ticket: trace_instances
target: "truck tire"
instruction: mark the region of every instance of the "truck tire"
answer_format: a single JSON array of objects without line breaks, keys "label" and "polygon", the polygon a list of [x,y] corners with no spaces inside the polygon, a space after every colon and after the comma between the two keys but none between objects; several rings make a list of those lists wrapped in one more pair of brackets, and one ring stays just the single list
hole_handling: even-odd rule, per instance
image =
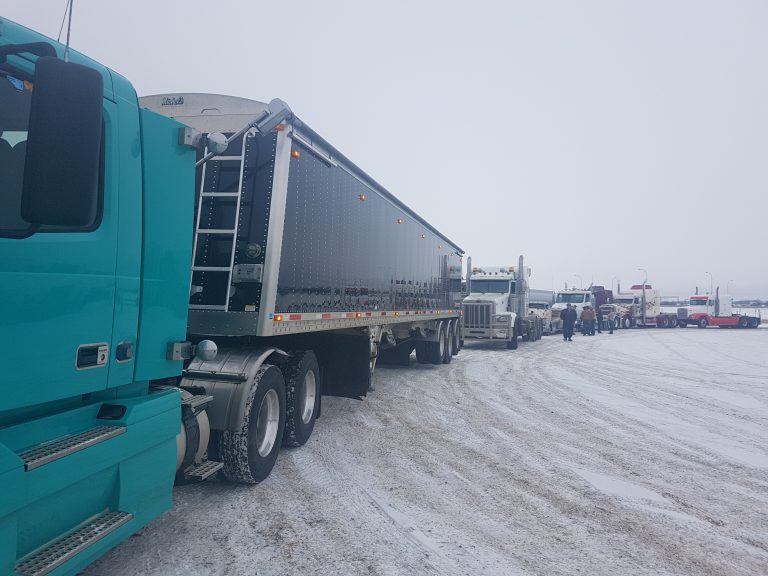
[{"label": "truck tire", "polygon": [[619,330],[621,327],[621,323],[619,318],[614,318],[613,323],[613,329],[615,330]]},{"label": "truck tire", "polygon": [[451,347],[451,354],[455,356],[461,351],[462,341],[460,336],[461,332],[461,328],[457,319],[454,323],[454,336]]},{"label": "truck tire", "polygon": [[510,350],[516,350],[518,347],[518,323],[513,328],[512,339],[506,342],[506,348]]},{"label": "truck tire", "polygon": [[682,328],[686,328],[688,324],[687,323],[685,320],[678,319],[677,324],[678,322],[678,327]]},{"label": "truck tire", "polygon": [[707,328],[708,326],[708,321],[706,317],[701,317],[697,323],[697,326],[700,328]]},{"label": "truck tire", "polygon": [[282,371],[285,382],[286,400],[286,416],[283,437],[283,445],[295,447],[305,445],[313,431],[319,406],[321,393],[321,386],[319,366],[315,354],[311,351],[299,351],[292,356],[287,364],[282,367]]},{"label": "truck tire", "polygon": [[739,318],[738,324],[738,328],[743,329],[743,328],[747,328],[749,324],[749,320],[747,317],[743,316]]},{"label": "truck tire", "polygon": [[631,328],[631,319],[626,317],[625,316],[622,320],[622,327],[626,329]]},{"label": "truck tire", "polygon": [[663,316],[657,319],[657,327],[663,329],[668,327],[668,321],[667,317]]},{"label": "truck tire", "polygon": [[241,428],[236,431],[222,431],[218,436],[218,455],[224,463],[223,472],[227,479],[233,482],[256,484],[267,478],[271,471],[279,453],[285,422],[285,383],[280,369],[272,365],[262,365],[254,378],[254,384],[245,400],[245,416]]},{"label": "truck tire", "polygon": [[442,322],[438,330],[438,337],[437,341],[433,342],[432,341],[426,342],[427,348],[427,356],[429,360],[429,363],[437,365],[442,364],[445,352],[446,342],[446,331],[445,324]]},{"label": "truck tire", "polygon": [[671,328],[677,328],[678,324],[677,318],[675,317],[670,317],[669,320],[668,327]]},{"label": "truck tire", "polygon": [[751,328],[758,328],[758,327],[760,323],[760,319],[755,317],[750,317],[749,320],[748,327]]},{"label": "truck tire", "polygon": [[429,356],[428,346],[429,342],[423,341],[417,341],[415,348],[417,362],[420,364],[427,364],[431,363]]},{"label": "truck tire", "polygon": [[451,363],[453,356],[452,349],[453,351],[453,343],[455,336],[455,323],[449,322],[444,324],[445,332],[446,336],[443,356],[442,363],[447,364]]}]

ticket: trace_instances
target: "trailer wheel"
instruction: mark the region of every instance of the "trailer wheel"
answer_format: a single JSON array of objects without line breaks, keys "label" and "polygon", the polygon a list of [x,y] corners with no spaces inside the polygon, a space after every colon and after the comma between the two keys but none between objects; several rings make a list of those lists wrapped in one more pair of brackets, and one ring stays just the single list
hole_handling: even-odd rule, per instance
[{"label": "trailer wheel", "polygon": [[707,328],[708,324],[708,321],[706,317],[701,317],[696,325],[700,328]]},{"label": "trailer wheel", "polygon": [[460,336],[461,330],[460,324],[458,320],[453,322],[454,326],[453,337],[451,348],[451,354],[455,356],[459,353],[462,346],[462,341]]},{"label": "trailer wheel", "polygon": [[760,319],[754,317],[750,317],[749,319],[748,326],[750,328],[758,328],[758,327],[760,323]]},{"label": "trailer wheel", "polygon": [[218,454],[224,464],[223,473],[229,481],[253,484],[258,483],[267,478],[273,467],[279,451],[285,422],[285,383],[280,369],[272,365],[262,365],[254,378],[254,383],[245,401],[245,415],[241,428],[236,431],[222,431],[218,436]]},{"label": "trailer wheel", "polygon": [[431,363],[428,347],[429,349],[429,342],[421,341],[417,341],[415,347],[416,356],[418,364],[427,364]]},{"label": "trailer wheel", "polygon": [[668,327],[668,321],[667,317],[659,317],[657,321],[657,325],[658,327],[663,329]]},{"label": "trailer wheel", "polygon": [[677,328],[678,324],[677,319],[673,317],[671,317],[670,319],[669,317],[668,327],[671,328]]},{"label": "trailer wheel", "polygon": [[294,354],[282,370],[285,382],[286,394],[286,418],[283,436],[283,445],[295,447],[304,445],[312,434],[316,419],[321,395],[321,387],[319,366],[315,354],[311,351],[301,351]]},{"label": "trailer wheel", "polygon": [[441,323],[438,332],[438,339],[435,343],[431,341],[426,343],[427,345],[429,363],[434,364],[442,364],[444,358],[446,346],[446,327],[445,323]]},{"label": "trailer wheel", "polygon": [[455,325],[452,321],[448,323],[444,324],[445,329],[446,337],[443,356],[442,363],[447,364],[451,363],[453,355],[452,353],[453,347],[453,342],[455,335]]}]

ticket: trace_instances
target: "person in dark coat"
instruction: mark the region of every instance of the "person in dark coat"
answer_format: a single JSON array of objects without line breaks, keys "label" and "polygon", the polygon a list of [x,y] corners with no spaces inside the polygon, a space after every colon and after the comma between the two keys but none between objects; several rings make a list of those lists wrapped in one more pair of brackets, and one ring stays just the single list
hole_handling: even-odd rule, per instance
[{"label": "person in dark coat", "polygon": [[577,313],[574,307],[573,309],[570,303],[568,303],[566,309],[563,310],[561,314],[561,318],[563,322],[563,335],[564,341],[572,341],[572,337],[574,332],[574,326],[577,319]]},{"label": "person in dark coat", "polygon": [[598,306],[596,309],[596,314],[597,322],[596,326],[598,335],[602,333],[602,329],[604,325],[605,319],[604,314],[602,309]]}]

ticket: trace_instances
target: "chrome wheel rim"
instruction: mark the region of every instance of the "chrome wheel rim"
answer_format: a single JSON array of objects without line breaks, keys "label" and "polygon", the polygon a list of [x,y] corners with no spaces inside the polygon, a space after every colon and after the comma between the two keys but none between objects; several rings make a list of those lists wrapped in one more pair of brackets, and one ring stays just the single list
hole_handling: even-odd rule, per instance
[{"label": "chrome wheel rim", "polygon": [[304,380],[304,392],[301,403],[301,418],[303,423],[307,424],[311,421],[313,414],[317,388],[316,377],[314,371],[311,370],[306,373]]},{"label": "chrome wheel rim", "polygon": [[265,457],[271,452],[276,442],[280,416],[279,409],[279,400],[277,392],[273,389],[269,389],[262,399],[258,414],[257,427],[257,449],[260,456]]}]

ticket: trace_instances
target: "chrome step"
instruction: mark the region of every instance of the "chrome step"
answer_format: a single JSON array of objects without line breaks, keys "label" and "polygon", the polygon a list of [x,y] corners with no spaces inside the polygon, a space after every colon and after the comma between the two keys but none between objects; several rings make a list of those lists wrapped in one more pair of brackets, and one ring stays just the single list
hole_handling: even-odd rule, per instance
[{"label": "chrome step", "polygon": [[184,470],[184,478],[187,480],[202,481],[210,477],[223,468],[224,464],[222,462],[210,461],[206,461],[197,465],[193,465]]},{"label": "chrome step", "polygon": [[237,233],[237,229],[208,229],[202,228],[198,230],[198,234],[226,234],[228,235]]},{"label": "chrome step", "polygon": [[230,272],[232,268],[226,267],[204,266],[193,266],[192,269],[195,272]]},{"label": "chrome step", "polygon": [[239,192],[218,192],[212,191],[214,192],[203,192],[201,196],[208,198],[235,198],[241,195]]},{"label": "chrome step", "polygon": [[122,434],[126,432],[126,426],[105,426],[101,425],[81,433],[56,439],[39,445],[19,453],[19,457],[24,461],[26,471],[30,471],[44,465]]},{"label": "chrome step", "polygon": [[188,406],[193,409],[203,406],[214,400],[214,397],[205,395],[191,395],[193,396],[186,397],[182,399],[182,404]]},{"label": "chrome step", "polygon": [[133,519],[133,515],[125,512],[119,512],[105,511],[64,537],[56,540],[26,558],[16,565],[16,572],[22,576],[43,576],[49,573],[109,534]]}]

